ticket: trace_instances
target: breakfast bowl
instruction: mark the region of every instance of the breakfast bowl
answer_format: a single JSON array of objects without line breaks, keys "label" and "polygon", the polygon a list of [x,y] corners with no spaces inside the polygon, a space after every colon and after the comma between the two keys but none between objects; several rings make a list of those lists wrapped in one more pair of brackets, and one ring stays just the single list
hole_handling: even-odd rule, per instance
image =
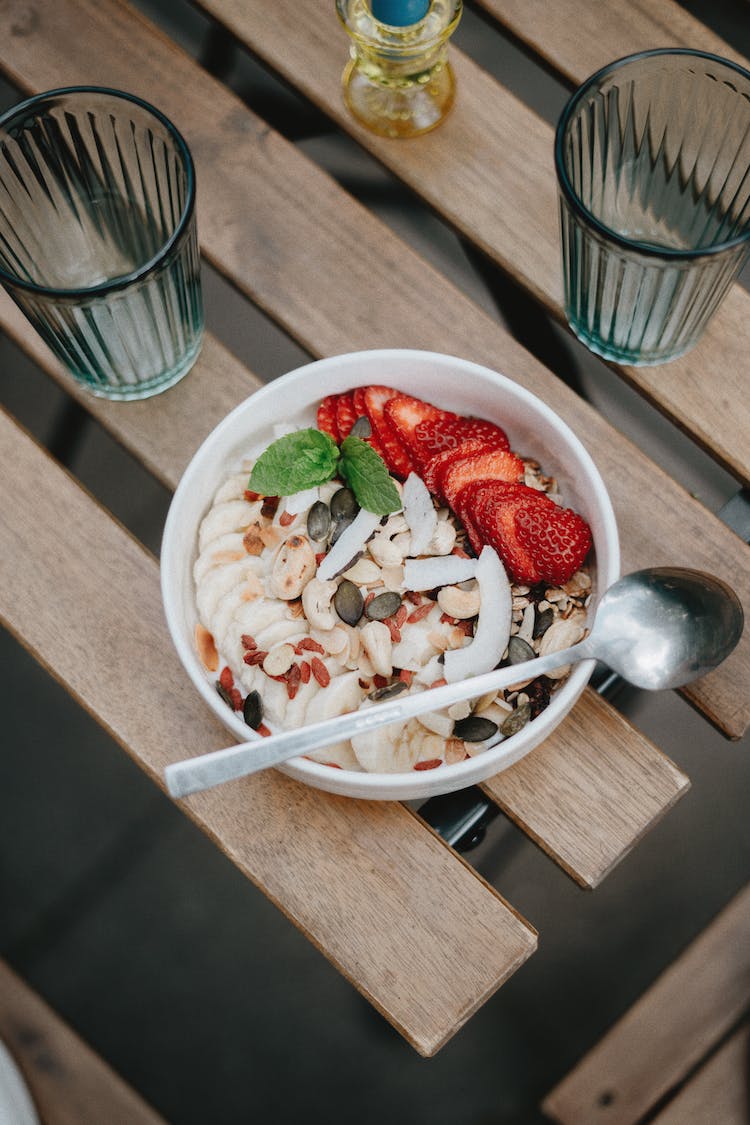
[{"label": "breakfast bowl", "polygon": [[[512,450],[555,483],[557,504],[580,514],[590,529],[591,548],[585,560],[586,596],[579,598],[576,609],[584,628],[591,625],[598,598],[619,575],[619,538],[610,499],[596,466],[576,435],[543,401],[506,376],[469,361],[437,353],[390,348],[346,354],[310,363],[273,381],[238,406],[209,434],[190,462],[173,497],[164,530],[161,557],[162,594],[167,622],[177,653],[193,685],[236,741],[247,741],[270,732],[260,723],[250,721],[238,703],[231,703],[232,676],[221,686],[223,656],[208,663],[195,638],[208,632],[201,623],[194,571],[199,554],[199,536],[215,498],[230,478],[237,479],[280,434],[318,425],[320,402],[362,387],[387,387],[465,418],[484,419],[505,431]],[[329,761],[300,756],[276,767],[301,782],[340,795],[368,799],[419,799],[454,791],[479,782],[518,762],[554,730],[582,694],[595,665],[590,659],[573,666],[545,700],[545,704],[515,733],[512,727],[478,747],[465,743],[467,755],[380,770],[348,766],[348,758]],[[370,689],[373,669],[363,658],[361,688]],[[316,661],[303,642],[297,652]],[[462,622],[443,613],[441,618],[458,627]],[[328,578],[354,573],[344,566]],[[392,728],[382,728],[378,738],[388,740]],[[322,576],[325,553],[315,556]],[[528,602],[533,594],[522,586],[528,596],[513,602]],[[445,664],[449,656],[444,651],[436,659]],[[284,675],[269,676],[271,680],[284,682]],[[253,663],[254,653],[248,652],[245,663]],[[457,546],[452,554],[468,557]],[[451,587],[466,590],[471,582]],[[461,533],[461,522],[449,516]],[[267,685],[278,692],[279,682]],[[244,495],[258,501],[256,492]]]}]

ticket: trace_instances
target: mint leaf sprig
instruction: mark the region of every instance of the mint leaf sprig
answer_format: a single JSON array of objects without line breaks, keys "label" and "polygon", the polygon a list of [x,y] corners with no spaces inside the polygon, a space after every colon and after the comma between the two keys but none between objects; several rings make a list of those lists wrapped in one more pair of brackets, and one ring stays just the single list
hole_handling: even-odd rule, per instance
[{"label": "mint leaf sprig", "polygon": [[361,507],[378,515],[384,515],[401,510],[402,504],[398,492],[382,458],[366,441],[354,436],[346,437],[339,448],[331,436],[312,427],[285,435],[272,443],[255,462],[249,481],[249,488],[262,495],[287,496],[322,484],[338,475],[349,485]]}]

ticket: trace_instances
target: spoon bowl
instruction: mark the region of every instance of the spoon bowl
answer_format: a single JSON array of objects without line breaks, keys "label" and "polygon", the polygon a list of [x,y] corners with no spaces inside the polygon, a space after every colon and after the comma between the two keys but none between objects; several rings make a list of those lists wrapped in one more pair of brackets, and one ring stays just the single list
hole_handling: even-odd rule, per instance
[{"label": "spoon bowl", "polygon": [[464,681],[397,698],[298,729],[232,747],[168,766],[164,773],[171,796],[183,796],[273,766],[293,757],[363,733],[500,689],[584,659],[597,658],[636,686],[652,690],[679,687],[717,667],[732,651],[741,637],[744,621],[743,609],[734,591],[720,579],[706,573],[683,568],[658,567],[632,573],[616,581],[601,598],[590,635],[575,645],[525,662],[503,667]]},{"label": "spoon bowl", "polygon": [[727,584],[712,575],[684,568],[659,567],[626,575],[610,587],[600,602],[592,630],[586,642],[598,659],[633,685],[650,690],[679,687],[709,672],[724,660],[738,643],[743,629],[743,612],[738,597]]}]

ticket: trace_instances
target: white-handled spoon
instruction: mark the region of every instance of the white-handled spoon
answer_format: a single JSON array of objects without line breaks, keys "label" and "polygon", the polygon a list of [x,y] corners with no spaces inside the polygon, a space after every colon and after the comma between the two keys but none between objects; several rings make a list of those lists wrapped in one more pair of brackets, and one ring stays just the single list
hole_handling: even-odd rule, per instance
[{"label": "white-handled spoon", "polygon": [[734,591],[717,577],[695,570],[662,567],[642,570],[621,578],[608,589],[600,601],[590,635],[571,647],[524,662],[497,669],[461,682],[406,695],[295,730],[248,742],[169,765],[164,772],[169,794],[178,798],[270,767],[292,758],[374,729],[515,684],[582,659],[596,658],[636,686],[652,690],[680,687],[713,669],[729,655],[741,637],[744,619],[742,608]]}]

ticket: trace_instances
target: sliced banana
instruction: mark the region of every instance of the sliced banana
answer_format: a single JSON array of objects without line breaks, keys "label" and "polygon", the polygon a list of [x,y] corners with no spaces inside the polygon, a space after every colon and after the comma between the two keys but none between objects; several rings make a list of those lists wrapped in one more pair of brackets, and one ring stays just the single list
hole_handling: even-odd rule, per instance
[{"label": "sliced banana", "polygon": [[[200,584],[208,571],[214,567],[223,565],[231,561],[237,561],[248,553],[244,549],[242,532],[230,532],[211,541],[198,557],[194,565],[193,575],[196,586]],[[232,559],[231,555],[237,555],[236,559]]]},{"label": "sliced banana", "polygon": [[199,553],[203,553],[206,547],[211,541],[231,532],[237,532],[244,529],[254,520],[259,518],[262,504],[258,501],[250,502],[240,498],[219,503],[212,507],[202,521],[199,532]]},{"label": "sliced banana", "polygon": [[236,499],[245,499],[244,494],[248,486],[249,472],[242,472],[229,477],[219,488],[216,493],[213,500],[213,505]]},{"label": "sliced banana", "polygon": [[[323,662],[331,674],[331,680],[328,686],[319,690],[312,699],[305,713],[305,724],[309,724],[358,710],[364,693],[359,684],[359,673],[356,671],[339,674],[339,665],[333,659],[328,659]],[[352,752],[348,741],[343,741],[317,751],[311,752],[309,756],[312,760],[323,762],[332,762],[337,760],[331,755],[338,754],[345,755]]]},{"label": "sliced banana", "polygon": [[412,771],[419,761],[445,760],[445,740],[440,736],[428,730],[416,719],[410,719],[403,722],[391,724],[354,737],[351,741],[357,760],[366,772],[388,773]]},{"label": "sliced banana", "polygon": [[196,603],[201,620],[210,624],[213,632],[212,617],[220,599],[236,587],[244,587],[252,576],[257,576],[260,570],[257,559],[246,555],[245,558],[221,567],[215,567],[209,570],[197,588]]}]

